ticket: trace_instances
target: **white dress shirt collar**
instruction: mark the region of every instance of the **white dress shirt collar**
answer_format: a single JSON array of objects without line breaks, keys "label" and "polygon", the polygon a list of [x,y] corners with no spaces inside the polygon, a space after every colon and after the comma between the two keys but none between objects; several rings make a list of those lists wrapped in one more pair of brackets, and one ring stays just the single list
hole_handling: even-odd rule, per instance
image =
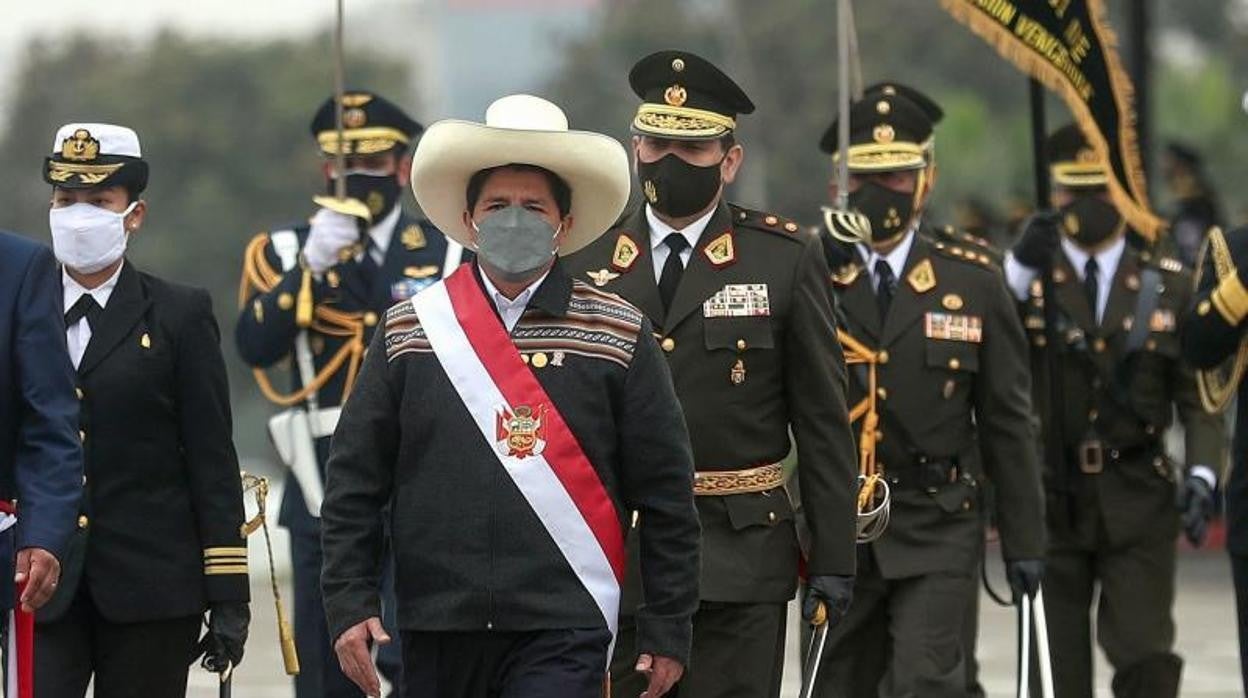
[{"label": "white dress shirt collar", "polygon": [[373,243],[373,259],[379,265],[383,262],[394,233],[401,210],[400,205],[396,204],[387,215],[369,229],[368,233]]},{"label": "white dress shirt collar", "polygon": [[648,203],[645,207],[645,213],[650,232],[650,247],[656,281],[658,281],[671,249],[664,242],[669,234],[675,232],[681,234],[688,243],[680,255],[682,265],[686,267],[701,236],[718,207],[714,207],[701,217],[692,222],[682,230],[677,231],[657,216]]},{"label": "white dress shirt collar", "polygon": [[508,298],[500,292],[484,271],[480,269],[480,275],[488,295],[498,311],[508,332],[512,331],[526,308],[533,295],[549,274],[549,269],[524,289],[513,299]]},{"label": "white dress shirt collar", "polygon": [[865,244],[858,244],[858,249],[865,261],[867,269],[874,283],[878,283],[876,276],[876,265],[879,260],[883,259],[889,266],[893,272],[894,279],[900,279],[915,239],[915,229],[911,228],[905,235],[899,244],[885,255],[881,255],[872,248]]},{"label": "white dress shirt collar", "polygon": [[88,289],[84,287],[71,277],[66,269],[62,266],[63,294],[63,312],[67,312],[85,294],[91,294],[102,309],[106,306],[110,297],[116,286],[122,269],[125,264],[124,261],[106,281],[92,289]]}]

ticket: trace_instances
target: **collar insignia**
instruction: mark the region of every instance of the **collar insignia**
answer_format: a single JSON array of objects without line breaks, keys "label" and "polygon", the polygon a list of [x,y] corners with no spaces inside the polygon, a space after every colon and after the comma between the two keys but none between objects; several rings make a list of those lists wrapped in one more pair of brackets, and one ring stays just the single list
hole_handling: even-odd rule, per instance
[{"label": "collar insignia", "polygon": [[925,259],[913,268],[906,278],[908,283],[916,293],[925,293],[936,287],[937,281],[934,269],[929,259]]},{"label": "collar insignia", "polygon": [[428,244],[425,235],[419,225],[413,224],[404,229],[400,235],[400,240],[405,249],[412,250],[423,248]]},{"label": "collar insignia", "polygon": [[735,247],[732,232],[728,231],[709,242],[702,250],[713,267],[720,268],[727,266],[735,262]]},{"label": "collar insignia", "polygon": [[852,285],[862,271],[862,267],[851,263],[841,267],[832,274],[832,280],[837,285],[845,287]]},{"label": "collar insignia", "polygon": [[634,240],[626,234],[620,234],[617,240],[612,256],[611,265],[614,270],[621,272],[625,272],[629,271],[631,267],[639,256],[640,252],[638,246]]}]

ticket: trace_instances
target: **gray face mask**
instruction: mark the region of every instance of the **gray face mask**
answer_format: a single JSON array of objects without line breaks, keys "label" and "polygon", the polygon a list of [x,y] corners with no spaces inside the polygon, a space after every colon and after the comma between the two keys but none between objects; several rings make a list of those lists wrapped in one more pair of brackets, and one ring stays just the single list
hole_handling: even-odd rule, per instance
[{"label": "gray face mask", "polygon": [[472,222],[477,234],[477,253],[485,264],[502,274],[507,282],[517,282],[526,280],[550,261],[556,253],[555,240],[560,229],[552,229],[548,222],[539,215],[519,206],[510,206],[491,214],[479,223]]}]

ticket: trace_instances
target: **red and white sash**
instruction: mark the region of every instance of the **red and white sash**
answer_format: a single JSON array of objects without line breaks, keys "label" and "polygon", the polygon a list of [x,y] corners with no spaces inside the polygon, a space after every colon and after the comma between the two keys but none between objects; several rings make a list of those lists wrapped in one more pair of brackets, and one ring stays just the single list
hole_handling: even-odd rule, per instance
[{"label": "red and white sash", "polygon": [[601,612],[613,636],[616,631],[620,592],[625,563],[624,533],[614,505],[598,475],[553,402],[523,360],[474,276],[472,265],[462,265],[455,273],[410,299],[432,348],[491,451],[526,499]]},{"label": "red and white sash", "polygon": [[[26,585],[24,581],[16,585],[14,599],[10,600],[13,606],[5,622],[7,626],[5,656],[7,662],[5,696],[12,698],[33,698],[33,649],[34,615],[21,609],[20,599]],[[0,500],[0,533],[16,525],[17,521],[16,508],[11,502]]]}]

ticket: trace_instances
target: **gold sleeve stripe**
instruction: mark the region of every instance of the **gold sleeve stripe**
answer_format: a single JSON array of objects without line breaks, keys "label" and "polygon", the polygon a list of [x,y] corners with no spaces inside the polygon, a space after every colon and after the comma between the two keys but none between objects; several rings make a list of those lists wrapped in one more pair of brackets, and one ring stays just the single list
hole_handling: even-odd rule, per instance
[{"label": "gold sleeve stripe", "polygon": [[1211,295],[1214,306],[1230,326],[1235,326],[1248,315],[1248,291],[1240,281],[1238,275],[1233,273],[1222,280]]},{"label": "gold sleeve stripe", "polygon": [[204,558],[227,556],[246,556],[247,552],[247,547],[210,547],[204,549]]},{"label": "gold sleeve stripe", "polygon": [[238,566],[225,566],[209,568],[205,568],[204,574],[209,576],[224,575],[232,575],[237,574],[244,575],[248,575],[248,568],[243,564]]},{"label": "gold sleeve stripe", "polygon": [[204,561],[205,566],[222,565],[247,564],[247,558],[243,556],[233,556],[229,557],[208,559]]}]

